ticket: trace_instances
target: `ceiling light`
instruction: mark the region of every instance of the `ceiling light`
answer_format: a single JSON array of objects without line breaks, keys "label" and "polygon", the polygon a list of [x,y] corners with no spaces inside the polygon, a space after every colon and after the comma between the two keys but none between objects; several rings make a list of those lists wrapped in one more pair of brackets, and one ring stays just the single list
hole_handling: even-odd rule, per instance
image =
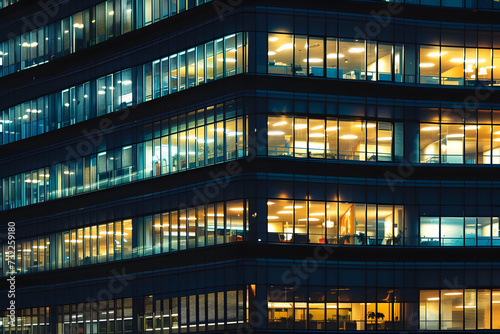
[{"label": "ceiling light", "polygon": [[421,63],[419,66],[423,68],[427,68],[435,66],[435,64],[433,63]]},{"label": "ceiling light", "polygon": [[445,138],[459,138],[464,137],[464,134],[450,134],[445,136],[447,137]]},{"label": "ceiling light", "polygon": [[307,124],[297,124],[293,127],[297,130],[298,129],[303,129],[307,128]]},{"label": "ceiling light", "polygon": [[114,11],[110,11],[109,14],[110,16],[114,15]]},{"label": "ceiling light", "polygon": [[446,52],[432,52],[427,55],[430,57],[439,57],[444,55],[448,53]]},{"label": "ceiling light", "polygon": [[228,210],[233,211],[244,211],[244,208],[231,208]]},{"label": "ceiling light", "polygon": [[443,295],[450,296],[457,295],[461,295],[464,293],[460,292],[449,292],[451,293],[446,293]]},{"label": "ceiling light", "polygon": [[274,123],[273,126],[278,126],[285,125],[288,123],[285,121],[279,121],[281,122]]},{"label": "ceiling light", "polygon": [[351,48],[347,51],[350,53],[361,53],[365,51],[365,49],[361,47],[354,47],[352,48]]},{"label": "ceiling light", "polygon": [[278,40],[280,38],[276,37],[271,37],[270,36],[269,41],[274,42]]},{"label": "ceiling light", "polygon": [[283,135],[286,133],[282,131],[269,131],[268,134],[268,136],[278,136]]},{"label": "ceiling light", "polygon": [[462,130],[470,130],[479,129],[480,127],[481,126],[471,125],[467,125],[469,126],[461,127],[459,128]]},{"label": "ceiling light", "polygon": [[311,213],[308,215],[313,216],[323,216],[326,214],[323,212],[318,212],[316,213]]},{"label": "ceiling light", "polygon": [[429,301],[436,301],[440,299],[439,297],[432,297],[427,299]]},{"label": "ceiling light", "polygon": [[378,140],[381,141],[391,141],[392,139],[392,137],[379,137]]},{"label": "ceiling light", "polygon": [[289,211],[285,210],[286,211],[279,211],[276,213],[281,214],[293,214],[293,211]]},{"label": "ceiling light", "polygon": [[362,128],[373,128],[377,126],[374,124],[358,124],[356,125],[355,126],[355,127]]},{"label": "ceiling light", "polygon": [[324,134],[322,133],[312,133],[314,134],[310,134],[309,137],[312,138],[317,138],[324,137]]},{"label": "ceiling light", "polygon": [[[331,221],[327,221],[326,223],[326,227],[329,228],[335,227],[334,226],[334,222]],[[322,223],[322,226],[325,226],[325,223]]]},{"label": "ceiling light", "polygon": [[344,139],[349,140],[357,139],[358,137],[355,135],[344,135],[340,137],[340,139]]},{"label": "ceiling light", "polygon": [[[309,62],[312,63],[319,63],[323,62],[323,60],[319,58],[309,58]],[[302,60],[305,62],[307,62],[307,59]]]},{"label": "ceiling light", "polygon": [[317,125],[319,126],[312,127],[311,130],[318,130],[324,127],[322,126],[324,125]]},{"label": "ceiling light", "polygon": [[277,219],[280,217],[278,216],[267,216],[267,218],[268,220]]},{"label": "ceiling light", "polygon": [[293,49],[293,44],[291,43],[286,43],[288,44],[284,44],[277,49],[277,52],[282,52],[280,51],[286,50]]},{"label": "ceiling light", "polygon": [[422,131],[433,131],[438,130],[441,128],[438,126],[427,126],[429,127],[425,127],[420,130]]},{"label": "ceiling light", "polygon": [[345,57],[345,55],[340,53],[338,55],[335,53],[330,53],[332,54],[328,54],[327,57],[329,59],[334,59],[341,58]]},{"label": "ceiling light", "polygon": [[276,203],[269,201],[268,200],[267,205],[273,205]]},{"label": "ceiling light", "polygon": [[327,131],[334,131],[338,130],[338,127],[330,127],[325,129]]},{"label": "ceiling light", "polygon": [[299,209],[303,208],[303,206],[297,205],[295,206],[286,206],[283,208],[287,209],[291,209],[296,208],[294,209]]},{"label": "ceiling light", "polygon": [[276,52],[274,51],[269,51],[268,54],[270,56],[276,55]]},{"label": "ceiling light", "polygon": [[454,58],[450,59],[450,62],[457,63],[463,63],[464,61],[464,59],[462,58]]}]

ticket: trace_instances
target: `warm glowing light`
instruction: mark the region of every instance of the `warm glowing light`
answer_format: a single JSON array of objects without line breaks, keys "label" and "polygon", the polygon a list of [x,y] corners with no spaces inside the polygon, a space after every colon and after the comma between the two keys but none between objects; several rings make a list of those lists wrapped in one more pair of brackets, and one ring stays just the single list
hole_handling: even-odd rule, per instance
[{"label": "warm glowing light", "polygon": [[392,139],[392,137],[379,137],[378,140],[381,141],[391,141]]},{"label": "warm glowing light", "polygon": [[277,219],[280,217],[276,216],[268,216],[267,219],[270,220]]},{"label": "warm glowing light", "polygon": [[276,55],[276,52],[274,51],[269,51],[268,54],[270,56]]},{"label": "warm glowing light", "polygon": [[429,68],[435,66],[435,64],[433,63],[421,63],[419,66],[423,68]]},{"label": "warm glowing light", "polygon": [[280,38],[276,37],[271,37],[270,36],[269,41],[274,42],[278,40]]},{"label": "warm glowing light", "polygon": [[286,43],[288,44],[284,44],[277,49],[277,52],[280,52],[284,50],[289,50],[293,48],[293,44],[291,43]]},{"label": "warm glowing light", "polygon": [[351,140],[359,138],[355,135],[344,135],[340,137],[340,139]]},{"label": "warm glowing light", "polygon": [[445,138],[459,138],[464,137],[464,134],[450,134],[445,136],[447,137]]},{"label": "warm glowing light", "polygon": [[347,51],[350,53],[361,53],[365,51],[365,49],[361,47],[354,47],[352,48],[351,48]]},{"label": "warm glowing light", "polygon": [[427,55],[430,57],[439,57],[444,55],[448,53],[446,52],[432,52]]},{"label": "warm glowing light", "polygon": [[286,134],[282,131],[269,131],[268,134],[268,136],[278,136]]},{"label": "warm glowing light", "polygon": [[420,130],[422,131],[433,131],[441,129],[438,127],[440,126],[427,126],[429,127],[425,127]]},{"label": "warm glowing light", "polygon": [[285,121],[279,121],[281,122],[274,123],[273,126],[278,126],[285,125],[288,123]]},{"label": "warm glowing light", "polygon": [[[312,63],[319,63],[323,62],[323,60],[319,58],[309,58],[309,62]],[[303,62],[307,62],[307,59],[304,59]]]},{"label": "warm glowing light", "polygon": [[336,53],[331,53],[333,54],[328,54],[327,57],[328,59],[332,59],[341,58],[345,57],[345,55],[340,53],[339,55],[338,53],[338,57]]}]

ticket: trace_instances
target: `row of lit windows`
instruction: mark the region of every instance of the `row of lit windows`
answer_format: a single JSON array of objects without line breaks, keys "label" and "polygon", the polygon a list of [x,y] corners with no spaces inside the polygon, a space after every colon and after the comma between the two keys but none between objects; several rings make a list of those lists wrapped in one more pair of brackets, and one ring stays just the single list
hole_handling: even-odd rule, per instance
[{"label": "row of lit windows", "polygon": [[124,146],[75,159],[4,178],[0,180],[2,189],[0,193],[0,199],[4,210],[75,195],[95,190],[99,190],[153,177],[241,158],[245,156],[245,121],[243,117],[235,117],[184,131],[179,131],[156,139]]},{"label": "row of lit windows", "polygon": [[[284,116],[268,116],[268,156],[286,156],[300,158],[319,158],[362,161],[393,161],[394,144],[397,143],[401,146],[396,148],[398,155],[402,157],[402,124],[389,122],[330,118],[326,119],[317,119],[316,118]],[[394,142],[394,132],[401,136]],[[398,127],[395,132],[394,126]]]},{"label": "row of lit windows", "polygon": [[3,8],[7,7],[8,6],[18,2],[20,0],[0,0],[0,9]]},{"label": "row of lit windows", "polygon": [[[500,246],[499,217],[419,217],[419,231],[417,231],[417,222],[405,224],[404,209],[402,205],[383,205],[340,202],[306,201],[275,199],[268,199],[267,208],[268,242],[356,245],[381,246],[412,246],[435,247],[443,246],[468,247],[483,247]],[[419,236],[417,241],[413,234],[414,229]]]},{"label": "row of lit windows", "polygon": [[500,49],[486,49],[455,47],[447,47],[420,45],[416,48],[412,45],[343,38],[327,37],[317,37],[298,35],[269,33],[268,38],[268,74],[336,78],[350,80],[385,81],[430,84],[453,85],[477,85],[496,86],[500,85]]},{"label": "row of lit windows", "polygon": [[247,305],[244,299],[248,299],[243,290],[234,290],[230,291],[224,291],[164,299],[158,299],[154,296],[144,297],[144,315],[138,315],[139,330],[147,332],[151,331],[167,333],[202,332],[207,331],[236,329],[245,322]]},{"label": "row of lit windows", "polygon": [[499,221],[499,217],[420,217],[420,246],[454,246],[458,247],[469,246],[500,246]]},{"label": "row of lit windows", "polygon": [[[33,239],[18,241],[15,258],[8,258],[8,246],[3,244],[4,264],[3,274],[8,276],[7,261],[15,261],[17,274],[31,273],[106,262],[227,243],[244,241],[244,231],[248,229],[245,200],[234,200],[136,218],[85,227],[38,237]],[[405,224],[404,210],[402,205],[367,204],[343,202],[301,201],[270,199],[267,203],[267,215],[268,243],[286,243],[383,246],[460,247],[500,247],[499,217],[421,217],[413,223]],[[418,237],[413,236],[413,229],[417,232]]]},{"label": "row of lit windows", "polygon": [[[465,331],[500,329],[500,296],[500,289],[467,289],[419,290],[419,302],[405,302],[400,290],[383,288],[367,290],[363,288],[326,288],[310,286],[309,290],[302,287],[296,288],[285,286],[269,286],[267,301],[268,330],[323,330],[357,331],[448,330]],[[10,326],[7,317],[2,318],[3,330],[7,333],[48,333],[52,329],[48,314],[57,313],[57,333],[133,333],[132,318],[137,317],[139,330],[172,333],[193,332],[236,329],[251,315],[261,314],[262,309],[256,309],[255,304],[249,304],[247,300],[255,298],[255,287],[251,286],[245,294],[245,290],[231,290],[168,298],[164,299],[148,296],[143,298],[144,307],[140,307],[141,314],[134,310],[131,298],[66,305],[48,308],[44,307],[16,310],[16,326]]]},{"label": "row of lit windows", "polygon": [[433,6],[450,7],[465,8],[478,9],[482,10],[487,9],[500,10],[500,0],[352,0],[350,1],[371,2],[381,2],[385,3],[388,2],[405,3],[403,4],[420,5]]},{"label": "row of lit windows", "polygon": [[458,331],[482,329],[500,329],[500,290],[478,289],[421,290],[418,307],[413,303],[405,303],[400,291],[395,289],[374,289],[370,291],[360,288],[327,289],[326,294],[322,288],[310,287],[309,292],[305,288],[303,293],[286,286],[270,286],[268,294],[268,329],[309,330],[373,331],[378,330],[394,331],[411,330],[454,330]]},{"label": "row of lit windows", "polygon": [[[117,299],[66,305],[16,310],[15,326],[10,326],[9,318],[5,317],[1,318],[0,333],[56,333],[60,334],[73,333],[103,334],[122,334],[153,331],[157,333],[176,333],[195,332],[236,329],[238,325],[243,324],[246,316],[245,297],[244,290],[229,290],[161,299],[154,296],[146,296],[142,299],[144,304],[140,313],[134,310],[132,298]],[[57,319],[57,324],[52,324],[49,315],[55,313]],[[137,319],[138,329],[133,327],[133,318]]]},{"label": "row of lit windows", "polygon": [[340,202],[306,201],[270,199],[267,203],[268,207],[268,242],[305,243],[355,245],[398,245],[403,243],[404,210],[403,206],[367,204],[359,204]]},{"label": "row of lit windows", "polygon": [[158,214],[85,227],[38,237],[30,240],[17,240],[15,258],[9,257],[8,244],[3,245],[3,275],[9,277],[9,269],[8,262],[16,263],[16,274],[31,273],[121,260],[214,245],[243,241],[246,222],[245,200],[235,200],[185,209],[159,213]]},{"label": "row of lit windows", "polygon": [[22,70],[45,63],[115,37],[140,28],[205,3],[212,0],[142,0],[138,1],[126,0],[108,0],[51,24],[20,35],[0,43],[0,77]]},{"label": "row of lit windows", "polygon": [[0,112],[0,144],[5,144],[34,136],[80,122],[183,90],[211,81],[241,73],[244,71],[244,38],[243,33],[236,33],[198,46],[133,68],[122,70],[70,88],[20,104]]},{"label": "row of lit windows", "polygon": [[500,125],[478,124],[480,125],[466,124],[450,124],[420,123],[420,163],[444,163],[467,164],[500,164]]}]

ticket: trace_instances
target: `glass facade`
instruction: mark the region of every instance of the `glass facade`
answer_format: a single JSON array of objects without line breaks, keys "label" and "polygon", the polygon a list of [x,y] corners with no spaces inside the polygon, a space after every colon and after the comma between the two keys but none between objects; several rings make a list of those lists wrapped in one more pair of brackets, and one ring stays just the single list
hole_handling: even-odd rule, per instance
[{"label": "glass facade", "polygon": [[420,217],[420,233],[421,237],[420,242],[420,246],[452,246],[456,247],[471,246],[496,246],[500,245],[499,227],[499,217]]},{"label": "glass facade", "polygon": [[[420,163],[468,164],[496,164],[500,163],[500,125],[494,124],[477,124],[472,123],[420,123]],[[489,111],[483,111],[486,115]]]},{"label": "glass facade", "polygon": [[[14,272],[18,274],[34,273],[64,268],[68,268],[121,260],[202,247],[243,241],[245,232],[248,228],[246,200],[233,200],[178,210],[157,213],[157,214],[88,226],[79,228],[17,241],[17,255],[15,259],[9,258],[9,247],[7,243],[0,246],[4,253],[3,276],[9,276]],[[15,271],[9,270],[8,263],[15,263]]]},{"label": "glass facade", "polygon": [[245,119],[241,109],[237,110],[235,103],[227,103],[201,109],[183,116],[170,118],[158,125],[159,129],[150,140],[135,142],[63,162],[54,164],[12,176],[1,179],[3,211],[11,209],[117,186],[128,183],[210,165],[240,158],[246,156],[245,132]]},{"label": "glass facade", "polygon": [[500,86],[500,49],[452,47],[435,45],[411,45],[378,41],[332,37],[317,37],[300,35],[269,33],[268,38],[268,60],[267,73],[275,75],[322,77],[345,80],[354,80],[443,85],[464,86]]},{"label": "glass facade", "polygon": [[[0,333],[54,333],[123,334],[153,331],[157,333],[178,333],[198,331],[227,330],[233,329],[244,323],[246,314],[245,299],[245,290],[223,290],[191,295],[175,294],[166,299],[159,296],[146,296],[139,298],[124,298],[89,302],[74,304],[16,310],[16,326],[10,326],[7,314],[1,318]],[[55,314],[56,323],[50,320],[50,314]]]},{"label": "glass facade", "polygon": [[333,159],[359,161],[393,161],[393,145],[398,145],[397,152],[402,151],[402,141],[394,141],[394,127],[398,127],[397,131],[402,131],[402,123],[370,120],[361,120],[329,118],[317,118],[302,116],[282,115],[284,116],[268,116],[268,156]]},{"label": "glass facade", "polygon": [[351,0],[349,1],[368,2],[376,2],[387,3],[385,2],[397,3],[413,5],[436,6],[447,8],[464,8],[468,9],[491,10],[500,10],[500,2],[496,0]]},{"label": "glass facade", "polygon": [[[52,94],[40,97],[17,105],[0,112],[0,144],[6,144],[72,125],[90,119],[171,94],[215,80],[244,72],[244,52],[245,42],[243,33],[236,33],[145,64],[115,72]],[[216,44],[222,45],[214,50]],[[214,76],[215,71],[220,74]]]},{"label": "glass facade", "polygon": [[[126,0],[108,0],[53,23],[25,33],[10,39],[0,42],[0,77],[33,67],[76,52],[91,46],[170,17],[184,11],[211,1],[211,0],[143,0],[138,1]],[[0,9],[2,6],[3,0],[0,0]]]}]

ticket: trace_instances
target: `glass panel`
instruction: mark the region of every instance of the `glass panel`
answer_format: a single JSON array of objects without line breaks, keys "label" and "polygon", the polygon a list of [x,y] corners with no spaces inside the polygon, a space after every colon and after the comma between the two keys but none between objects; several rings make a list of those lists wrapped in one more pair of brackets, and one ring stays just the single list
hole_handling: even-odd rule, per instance
[{"label": "glass panel", "polygon": [[326,158],[329,159],[337,159],[337,155],[338,131],[337,120],[335,119],[327,119],[326,128],[325,130],[326,134]]},{"label": "glass panel", "polygon": [[324,77],[324,53],[325,43],[323,38],[314,37],[310,37],[308,45],[309,59],[299,59],[305,66],[308,63],[303,61],[305,60],[308,61],[309,75],[313,76]]},{"label": "glass panel", "polygon": [[378,122],[377,155],[379,161],[392,161],[392,148],[393,128],[393,124],[388,122]]},{"label": "glass panel", "polygon": [[420,327],[419,325],[420,330],[439,330],[439,314],[440,310],[439,303],[440,299],[439,294],[439,290],[424,290],[420,292]]},{"label": "glass panel", "polygon": [[308,216],[309,230],[309,243],[320,243],[325,244],[325,202],[309,202],[309,212]]},{"label": "glass panel", "polygon": [[463,163],[464,141],[464,127],[459,125],[447,125],[443,124],[441,127],[441,163],[456,163],[460,164]]},{"label": "glass panel", "polygon": [[441,84],[446,85],[460,85],[460,86],[464,84],[464,49],[455,47],[443,47],[441,50]]},{"label": "glass panel", "polygon": [[464,246],[464,218],[460,217],[441,217],[441,246]]},{"label": "glass panel", "polygon": [[463,302],[463,290],[441,290],[441,330],[463,330],[463,311],[464,307]]},{"label": "glass panel", "polygon": [[276,116],[278,117],[269,116],[268,121],[268,156],[292,156],[293,144],[292,136],[293,134],[293,118],[290,116]]},{"label": "glass panel", "polygon": [[325,158],[325,121],[316,119],[309,119],[309,140],[308,144],[309,148],[309,157],[314,158]]},{"label": "glass panel", "polygon": [[478,63],[477,54],[477,49],[475,48],[466,48],[465,51],[466,51],[465,64],[465,79],[467,84],[474,85],[476,84],[477,76],[477,67]]},{"label": "glass panel", "polygon": [[440,145],[440,126],[436,124],[420,124],[420,163],[439,163]]},{"label": "glass panel", "polygon": [[302,118],[296,117],[294,124],[295,136],[294,140],[295,140],[294,146],[295,150],[295,157],[303,158],[307,157],[307,132],[308,134],[307,118]]},{"label": "glass panel", "polygon": [[365,80],[365,75],[366,63],[365,58],[366,54],[365,45],[365,41],[358,41],[350,39],[344,39],[340,38],[339,41],[339,77],[345,79]]},{"label": "glass panel", "polygon": [[269,34],[268,55],[268,74],[292,75],[293,59],[293,35],[277,34]]},{"label": "glass panel", "polygon": [[[327,38],[327,45],[326,56],[327,60],[326,77],[331,78],[337,78],[338,66],[338,58],[342,58],[345,56],[343,55],[339,55],[337,51],[337,39],[335,38]],[[342,59],[339,60],[342,61]]]},{"label": "glass panel", "polygon": [[[339,159],[346,160],[365,161],[365,132],[367,126],[364,121],[356,121],[340,120],[339,125]],[[368,127],[374,127],[376,124],[369,124]]]},{"label": "glass panel", "polygon": [[268,242],[289,242],[292,240],[293,232],[293,201],[289,200],[270,200],[267,202],[268,212],[267,220],[268,222]]},{"label": "glass panel", "polygon": [[419,64],[420,80],[420,84],[439,84],[439,70],[440,64],[439,60],[441,56],[440,47],[438,46],[429,46],[422,45],[420,48]]},{"label": "glass panel", "polygon": [[377,65],[378,69],[378,80],[383,81],[392,81],[392,60],[393,44],[381,43],[379,41],[377,50],[378,54],[378,61]]},{"label": "glass panel", "polygon": [[226,207],[226,238],[227,242],[234,242],[243,241],[244,221],[244,213],[245,209],[243,200],[239,200],[235,201],[231,201],[227,202]]}]

